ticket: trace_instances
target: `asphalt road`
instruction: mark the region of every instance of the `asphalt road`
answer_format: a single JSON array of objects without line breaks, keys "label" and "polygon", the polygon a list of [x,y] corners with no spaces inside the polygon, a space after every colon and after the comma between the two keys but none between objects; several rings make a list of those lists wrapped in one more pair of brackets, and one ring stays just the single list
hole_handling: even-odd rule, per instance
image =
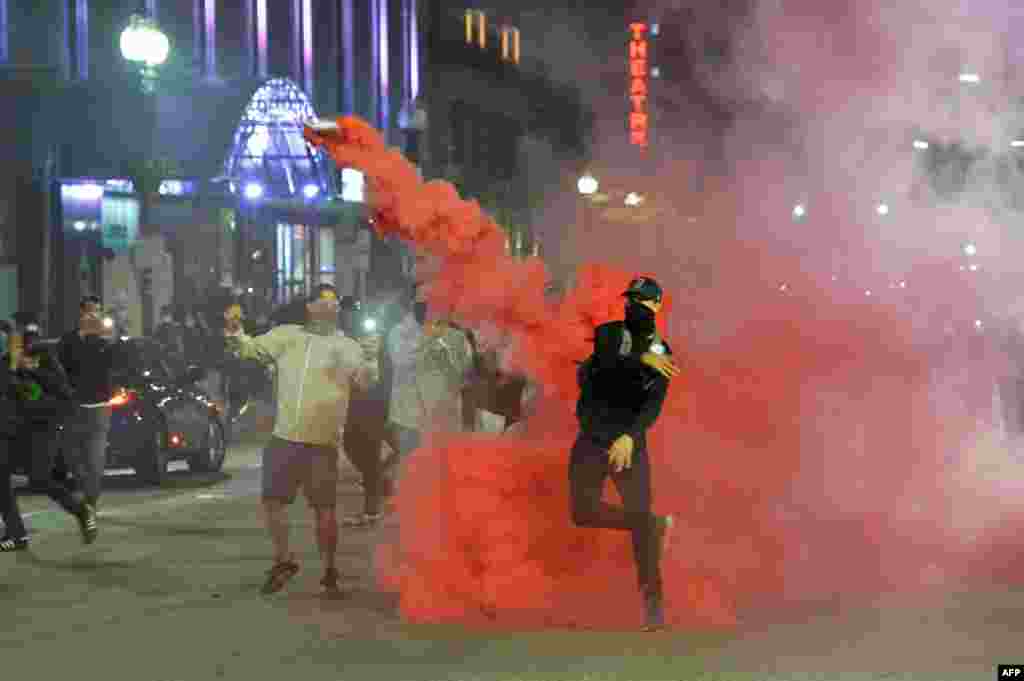
[{"label": "asphalt road", "polygon": [[[98,542],[82,547],[73,522],[41,497],[22,497],[35,537],[31,551],[0,557],[0,678],[168,681],[294,679],[298,681],[442,681],[587,681],[885,679],[969,681],[995,678],[995,664],[1024,661],[1024,590],[995,589],[912,601],[895,597],[872,603],[829,606],[784,620],[764,612],[730,634],[544,631],[496,635],[449,627],[408,626],[401,621],[395,597],[378,590],[372,573],[373,549],[381,530],[342,533],[340,552],[349,598],[330,601],[318,595],[319,568],[308,515],[299,503],[292,512],[295,545],[304,569],[285,592],[266,599],[257,592],[271,555],[259,515],[259,438],[231,447],[223,475],[196,475],[180,471],[162,489],[140,487],[131,474],[108,475]],[[359,509],[359,494],[350,470],[339,491],[343,511]]]}]

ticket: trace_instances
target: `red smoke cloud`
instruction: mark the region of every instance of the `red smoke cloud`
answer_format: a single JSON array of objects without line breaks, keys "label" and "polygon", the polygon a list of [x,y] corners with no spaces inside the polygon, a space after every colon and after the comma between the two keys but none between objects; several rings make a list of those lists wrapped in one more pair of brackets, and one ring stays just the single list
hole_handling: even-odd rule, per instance
[{"label": "red smoke cloud", "polygon": [[[809,274],[800,277],[801,262],[723,240],[717,257],[730,265],[729,291],[745,290],[744,308],[757,313],[735,317],[714,344],[675,349],[685,371],[673,384],[665,410],[651,436],[656,511],[677,513],[681,527],[664,565],[669,620],[677,626],[730,626],[745,608],[842,593],[865,594],[990,574],[990,562],[970,557],[976,545],[995,556],[999,542],[984,532],[997,512],[991,502],[969,513],[979,532],[966,544],[957,528],[953,488],[972,478],[951,475],[958,464],[946,455],[970,444],[974,425],[948,404],[936,404],[928,394],[932,357],[914,320],[852,290],[845,301]],[[431,305],[474,327],[497,328],[514,342],[509,363],[543,385],[542,407],[521,436],[435,436],[410,457],[397,502],[401,528],[398,544],[381,547],[378,570],[382,585],[400,592],[402,615],[411,622],[447,622],[506,627],[581,626],[617,629],[640,621],[640,603],[626,534],[577,529],[569,522],[566,460],[575,435],[576,363],[586,357],[595,325],[621,316],[621,293],[632,274],[593,264],[581,271],[576,288],[555,306],[545,300],[546,269],[538,259],[516,260],[504,254],[505,233],[472,202],[462,201],[445,181],[427,182],[364,121],[345,116],[336,132],[305,131],[308,140],[327,149],[339,165],[365,171],[377,229],[438,257],[442,264],[430,287]],[[734,208],[727,200],[705,206],[704,221],[730,225]],[[795,295],[782,294],[775,283],[784,271]],[[697,304],[714,305],[713,292]],[[871,423],[868,433],[850,424]]]}]

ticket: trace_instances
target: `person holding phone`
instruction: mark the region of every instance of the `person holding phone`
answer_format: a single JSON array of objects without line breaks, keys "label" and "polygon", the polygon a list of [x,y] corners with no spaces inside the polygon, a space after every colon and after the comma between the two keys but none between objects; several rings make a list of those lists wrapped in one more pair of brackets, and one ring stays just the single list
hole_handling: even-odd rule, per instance
[{"label": "person holding phone", "polygon": [[111,330],[106,318],[101,300],[96,296],[85,296],[80,303],[79,327],[62,337],[57,347],[58,361],[66,372],[73,391],[73,404],[64,429],[64,454],[86,506],[82,521],[82,532],[87,543],[93,543],[98,533],[96,510],[101,495],[111,419],[113,353],[113,343],[107,338]]}]

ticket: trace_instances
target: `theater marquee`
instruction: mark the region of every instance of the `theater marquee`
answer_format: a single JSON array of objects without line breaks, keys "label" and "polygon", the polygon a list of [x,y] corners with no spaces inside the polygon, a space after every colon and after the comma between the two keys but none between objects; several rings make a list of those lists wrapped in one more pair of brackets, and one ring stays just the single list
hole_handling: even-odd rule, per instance
[{"label": "theater marquee", "polygon": [[629,91],[630,109],[628,119],[630,142],[644,149],[648,147],[649,139],[648,81],[649,75],[648,46],[648,25],[644,23],[631,23],[629,27],[631,38],[629,44]]}]

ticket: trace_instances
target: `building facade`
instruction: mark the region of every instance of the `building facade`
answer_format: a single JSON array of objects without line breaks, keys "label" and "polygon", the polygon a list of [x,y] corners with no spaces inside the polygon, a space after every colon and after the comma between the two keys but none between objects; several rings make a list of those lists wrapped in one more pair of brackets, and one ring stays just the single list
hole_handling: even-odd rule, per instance
[{"label": "building facade", "polygon": [[[47,329],[56,332],[73,325],[80,295],[99,293],[123,320],[126,333],[148,332],[163,305],[196,306],[228,290],[268,303],[282,304],[326,281],[360,297],[401,283],[409,258],[400,244],[381,241],[369,228],[364,217],[361,173],[337,167],[301,140],[303,120],[349,112],[368,119],[421,163],[425,177],[449,177],[493,212],[510,214],[510,248],[530,252],[528,198],[515,192],[523,167],[518,141],[535,134],[555,145],[574,147],[575,126],[559,129],[553,107],[573,99],[538,72],[523,70],[515,34],[499,25],[475,24],[496,37],[497,45],[467,44],[464,10],[452,11],[437,0],[146,0],[63,0],[39,4],[0,0],[0,88],[14,105],[0,114],[0,157],[11,171],[0,182],[0,318],[17,310],[37,312]],[[169,39],[170,55],[164,64],[145,70],[123,58],[119,43],[132,15],[143,11]]]}]

